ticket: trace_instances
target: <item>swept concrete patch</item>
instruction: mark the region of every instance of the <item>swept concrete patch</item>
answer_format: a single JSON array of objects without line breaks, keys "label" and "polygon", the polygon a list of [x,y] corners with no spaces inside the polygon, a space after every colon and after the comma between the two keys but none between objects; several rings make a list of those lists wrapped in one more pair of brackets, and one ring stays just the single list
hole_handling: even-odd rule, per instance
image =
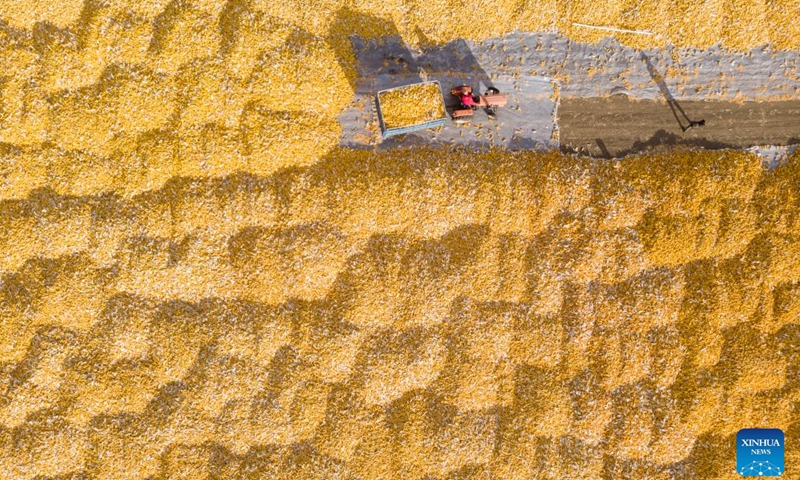
[{"label": "swept concrete patch", "polygon": [[746,149],[762,158],[762,166],[767,169],[772,169],[785,164],[789,157],[796,151],[800,144],[794,144],[796,145],[782,146],[756,146]]},{"label": "swept concrete patch", "polygon": [[[339,117],[344,132],[340,144],[352,148],[386,148],[424,144],[465,145],[476,147],[501,146],[510,149],[527,149],[548,150],[559,147],[555,118],[558,102],[556,82],[549,78],[540,76],[495,74],[491,76],[484,71],[474,56],[467,42],[461,41],[419,52],[413,52],[397,38],[384,38],[379,41],[365,42],[355,39],[359,70],[355,98]],[[425,80],[438,80],[442,87],[444,100],[449,112],[460,102],[449,94],[450,86],[469,84],[482,93],[490,86],[510,94],[508,106],[498,109],[494,119],[482,110],[478,110],[469,124],[457,125],[449,118],[444,126],[435,130],[426,130],[389,138],[381,142],[375,103],[375,93],[384,89],[418,82]]]},{"label": "swept concrete patch", "polygon": [[[632,153],[660,140],[659,131],[681,137],[671,143],[688,144],[681,139],[701,134],[712,135],[695,145],[701,148],[738,148],[769,141],[779,133],[765,131],[773,125],[767,120],[754,123],[752,116],[764,108],[741,108],[745,102],[791,102],[800,99],[800,52],[772,50],[767,46],[746,52],[731,52],[718,47],[703,50],[670,46],[642,51],[626,47],[610,37],[596,44],[577,43],[553,33],[516,33],[479,42],[461,40],[417,50],[410,49],[398,36],[369,41],[353,38],[353,46],[359,63],[355,99],[339,118],[344,130],[341,145],[358,148],[379,148],[423,144],[460,144],[478,147],[501,146],[511,149],[550,149],[559,147],[559,129],[575,145],[583,143],[584,134],[565,131],[580,124],[596,130],[591,139],[621,136],[612,143],[620,145],[616,149],[606,142],[607,152],[598,146],[598,156],[614,155],[614,151]],[[511,95],[509,107],[500,110],[495,120],[478,110],[471,125],[459,128],[451,120],[438,131],[418,132],[380,142],[373,96],[381,89],[417,82],[422,80],[440,80],[448,104],[458,103],[447,94],[451,85],[469,84],[483,92],[490,84]],[[597,106],[566,112],[570,120],[560,125],[555,122],[559,101],[607,97],[621,93],[633,100],[647,100],[656,102],[645,112],[650,124],[636,126],[638,112],[629,119],[630,127],[621,128],[616,119],[609,117],[605,127],[595,117],[613,112],[596,111]],[[706,128],[682,133],[669,107],[693,101],[704,103],[691,106],[689,115],[708,116]],[[712,132],[720,127],[727,129],[724,138],[714,139]],[[796,122],[787,110],[787,128],[794,128]],[[737,130],[747,127],[747,139],[739,139]],[[745,110],[750,112],[746,118],[734,113]]]},{"label": "swept concrete patch", "polygon": [[[553,81],[544,77],[514,78],[499,76],[490,84],[502,92],[510,93],[508,105],[498,110],[494,119],[482,110],[477,110],[469,124],[457,126],[449,116],[444,126],[434,130],[425,130],[389,138],[381,141],[374,98],[377,91],[418,81],[415,77],[379,75],[360,84],[354,102],[338,117],[344,131],[340,144],[352,148],[362,148],[377,145],[381,148],[427,144],[466,145],[479,147],[500,146],[510,149],[528,149],[547,150],[559,147],[554,119],[557,103]],[[450,76],[431,74],[426,79],[440,81],[448,112],[460,102],[448,93],[451,86],[470,83],[470,76]],[[487,86],[480,82],[481,93],[485,91]],[[475,87],[479,86],[475,83],[471,83]]]},{"label": "swept concrete patch", "polygon": [[660,49],[639,50],[621,45],[616,39],[609,37],[596,44],[578,43],[552,33],[515,33],[499,38],[491,38],[477,44],[467,42],[483,70],[491,74],[514,74],[540,75],[559,79],[562,83],[561,98],[582,97],[600,97],[622,92],[636,99],[662,99],[664,86],[676,100],[753,101],[770,101],[795,99],[800,97],[800,51],[774,51],[768,45],[745,52],[732,52],[717,46],[703,50],[695,48],[680,48],[669,45]]}]

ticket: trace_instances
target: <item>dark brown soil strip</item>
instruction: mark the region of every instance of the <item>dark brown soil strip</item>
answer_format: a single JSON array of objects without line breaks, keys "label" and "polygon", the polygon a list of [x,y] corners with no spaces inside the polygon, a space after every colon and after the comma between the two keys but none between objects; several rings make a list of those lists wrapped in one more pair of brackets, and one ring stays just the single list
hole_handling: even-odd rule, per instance
[{"label": "dark brown soil strip", "polygon": [[[625,94],[602,98],[562,99],[558,112],[558,120],[562,150],[608,158],[649,151],[665,151],[687,148],[719,149],[726,148],[745,148],[757,145],[784,145],[800,143],[800,100],[738,103],[707,101],[674,101],[630,100]],[[694,122],[704,121],[704,125],[682,130]]]}]

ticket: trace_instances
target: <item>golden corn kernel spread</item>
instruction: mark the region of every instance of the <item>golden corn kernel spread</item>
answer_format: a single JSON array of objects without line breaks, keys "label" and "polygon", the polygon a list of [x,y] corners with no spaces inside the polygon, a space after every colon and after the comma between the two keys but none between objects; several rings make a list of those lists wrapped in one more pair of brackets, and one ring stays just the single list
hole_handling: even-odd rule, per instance
[{"label": "golden corn kernel spread", "polygon": [[380,108],[386,128],[392,128],[416,125],[443,118],[445,114],[441,90],[437,83],[411,85],[379,93]]},{"label": "golden corn kernel spread", "polygon": [[[454,39],[480,40],[514,31],[555,32],[574,42],[603,40],[609,33],[577,28],[573,22],[651,31],[653,36],[614,35],[623,44],[638,48],[676,46],[799,49],[798,0],[558,0],[456,2],[449,0],[366,1],[324,0],[0,0],[0,479],[470,480],[576,479],[735,480],[735,433],[742,427],[780,427],[786,434],[786,479],[800,474],[800,150],[770,171],[754,153],[727,149],[635,155],[618,161],[545,152],[441,147],[354,149],[339,147],[343,129],[338,118],[361,86],[351,38],[401,37],[412,45],[442,45]],[[379,99],[387,127],[407,126],[443,117],[441,90],[434,84],[389,91]]]}]

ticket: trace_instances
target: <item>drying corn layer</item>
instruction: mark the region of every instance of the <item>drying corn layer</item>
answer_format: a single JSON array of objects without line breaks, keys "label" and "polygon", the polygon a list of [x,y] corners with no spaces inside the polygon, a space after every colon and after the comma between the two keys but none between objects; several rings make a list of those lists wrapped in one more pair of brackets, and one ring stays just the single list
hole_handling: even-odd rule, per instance
[{"label": "drying corn layer", "polygon": [[417,125],[444,118],[445,112],[441,90],[438,84],[415,84],[379,93],[378,97],[382,114],[386,128],[392,128]]},{"label": "drying corn layer", "polygon": [[556,2],[547,0],[470,3],[470,21],[453,2],[233,1],[0,1],[0,8],[0,479],[459,479],[738,478],[731,465],[735,433],[742,427],[774,427],[787,432],[786,465],[800,469],[800,153],[770,172],[746,152],[689,152],[598,162],[549,153],[423,149],[377,152],[340,149],[337,116],[353,96],[356,63],[348,36],[402,35],[411,44],[484,37],[514,30],[558,30],[577,40],[597,40],[601,34],[573,28],[572,21],[654,31],[654,36],[618,36],[629,45],[723,45],[743,49],[769,42],[777,48],[798,48],[797,0],[745,1]]}]

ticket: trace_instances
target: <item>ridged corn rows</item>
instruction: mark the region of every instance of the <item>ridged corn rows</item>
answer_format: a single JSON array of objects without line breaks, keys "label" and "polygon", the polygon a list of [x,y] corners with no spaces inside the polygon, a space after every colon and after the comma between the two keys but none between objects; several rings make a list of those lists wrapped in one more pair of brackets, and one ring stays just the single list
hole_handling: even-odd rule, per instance
[{"label": "ridged corn rows", "polygon": [[[623,34],[619,37],[624,42],[654,47],[667,40],[676,45],[705,47],[719,42],[732,49],[756,47],[768,42],[781,49],[792,49],[798,46],[800,31],[792,19],[798,12],[795,0],[719,0],[703,2],[656,0],[645,2],[630,0],[611,2],[594,0],[577,3],[552,0],[515,0],[500,2],[476,2],[468,7],[473,14],[468,22],[463,21],[464,5],[444,0],[423,1],[415,0],[388,5],[377,1],[324,0],[311,4],[298,0],[277,3],[263,0],[206,1],[202,0],[180,1],[153,0],[142,2],[123,0],[95,3],[82,0],[67,0],[56,3],[29,2],[22,0],[3,0],[1,17],[13,28],[30,29],[38,22],[47,22],[58,28],[70,27],[91,18],[97,10],[115,10],[129,21],[125,24],[105,23],[102,34],[112,34],[103,41],[120,41],[114,36],[130,28],[140,33],[124,42],[130,55],[142,50],[137,44],[147,40],[147,24],[154,20],[176,24],[187,34],[183,38],[185,49],[174,43],[174,53],[180,55],[199,55],[205,41],[216,37],[225,41],[225,33],[203,27],[228,13],[253,12],[255,17],[268,18],[276,25],[289,24],[300,27],[316,35],[324,36],[333,30],[356,32],[368,37],[400,33],[412,43],[444,42],[459,38],[479,39],[515,31],[559,31],[580,41],[601,38],[607,34],[573,26],[574,22],[650,31],[654,38]],[[117,52],[97,51],[95,57]],[[189,11],[178,17],[172,16],[181,11]],[[257,21],[249,24],[248,28],[256,27]],[[279,33],[266,31],[267,37]]]},{"label": "ridged corn rows", "polygon": [[771,172],[762,171],[756,158],[740,152],[683,153],[597,163],[548,154],[417,149],[378,153],[334,148],[341,132],[336,119],[355,88],[355,63],[347,36],[403,35],[411,44],[488,36],[511,30],[559,30],[581,40],[601,35],[572,28],[571,21],[602,22],[659,34],[620,40],[702,46],[719,40],[739,49],[768,38],[778,48],[796,48],[799,37],[794,1],[675,3],[477,2],[468,22],[461,7],[448,2],[304,2],[183,0],[23,2],[0,1],[0,275],[0,478],[246,478],[257,479],[560,478],[734,478],[728,454],[736,431],[744,426],[775,426],[787,432],[787,465],[799,465],[797,416],[800,331],[800,157]]},{"label": "ridged corn rows", "polygon": [[[800,202],[798,153],[783,167],[765,173],[753,156],[738,152],[688,153],[631,158],[619,163],[579,161],[549,154],[414,149],[378,153],[337,149],[316,165],[264,175],[172,179],[162,188],[127,198],[117,195],[61,195],[45,188],[22,199],[2,201],[0,374],[0,472],[5,479],[62,475],[95,478],[292,478],[562,478],[672,478],[676,467],[709,479],[734,478],[725,451],[742,425],[767,425],[785,429],[790,440],[797,438],[798,360],[800,340]],[[787,462],[799,461],[798,450],[789,446]]]}]

